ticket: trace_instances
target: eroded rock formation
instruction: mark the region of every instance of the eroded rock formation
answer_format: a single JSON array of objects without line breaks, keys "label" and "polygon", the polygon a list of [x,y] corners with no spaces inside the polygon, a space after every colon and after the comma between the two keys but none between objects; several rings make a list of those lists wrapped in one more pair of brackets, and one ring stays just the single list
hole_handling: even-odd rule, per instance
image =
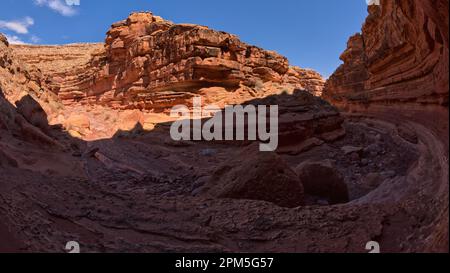
[{"label": "eroded rock formation", "polygon": [[[75,44],[58,46],[12,45],[15,56],[22,62],[40,73],[39,78],[45,90],[41,92],[56,97],[49,102],[53,105],[58,104],[59,109],[50,109],[44,108],[51,124],[62,124],[72,136],[87,139],[95,139],[112,136],[117,130],[130,130],[139,122],[145,130],[151,130],[158,123],[171,120],[164,116],[153,114],[167,112],[175,105],[180,104],[191,105],[193,96],[202,96],[204,104],[214,104],[220,107],[232,104],[239,104],[259,98],[285,93],[293,94],[295,90],[306,90],[315,95],[320,95],[324,84],[322,77],[316,71],[289,66],[287,59],[279,54],[243,43],[234,35],[213,30],[203,26],[186,24],[178,25],[147,12],[132,13],[126,20],[113,24],[107,34],[105,44]],[[310,116],[309,121],[338,114],[333,108],[329,113],[321,116]],[[101,120],[101,126],[79,126],[80,119],[85,120],[84,124]],[[330,132],[341,128],[342,121],[337,119],[335,127]]]},{"label": "eroded rock formation", "polygon": [[0,110],[0,128],[19,135],[26,140],[36,140],[40,143],[54,144],[53,140],[44,133],[49,129],[49,124],[46,112],[57,112],[63,107],[56,95],[48,91],[44,82],[42,82],[43,75],[39,70],[31,68],[24,64],[18,61],[5,38],[0,33],[0,101],[1,105]]},{"label": "eroded rock formation", "polygon": [[[297,89],[305,89],[316,95],[320,95],[325,81],[317,72],[290,66],[286,58],[276,53],[243,43],[234,35],[191,24],[174,24],[150,13],[132,13],[126,20],[113,24],[107,34],[104,48],[94,45],[73,45],[65,47],[49,47],[15,46],[18,55],[26,62],[37,66],[49,76],[49,80],[53,85],[52,91],[60,97],[65,104],[84,103],[94,103],[122,109],[143,109],[162,112],[177,104],[187,104],[192,97],[212,87],[222,87],[221,92],[227,103],[239,103],[250,99]],[[60,58],[69,51],[68,58]]]},{"label": "eroded rock formation", "polygon": [[[448,110],[445,106],[446,94],[439,87],[449,83],[439,70],[447,68],[435,55],[448,60],[448,42],[437,39],[432,27],[445,25],[445,15],[435,8],[449,3],[445,1],[382,1],[382,9],[373,7],[362,35],[350,39],[350,48],[343,56],[345,63],[328,82],[325,97],[340,107],[355,111],[356,115],[342,115],[330,104],[300,89],[319,93],[323,82],[316,72],[289,67],[285,57],[241,43],[235,36],[196,25],[176,25],[148,13],[137,13],[111,27],[105,45],[37,46],[10,46],[0,34],[0,209],[0,252],[5,246],[15,251],[36,252],[63,251],[65,242],[76,240],[86,252],[366,252],[365,243],[375,240],[380,243],[382,252],[440,252],[448,250],[448,131]],[[161,113],[174,104],[184,103],[193,96],[201,96],[205,102],[221,106],[232,103],[280,105],[280,146],[276,153],[260,154],[253,143],[242,142],[173,141],[168,133],[172,120]],[[391,76],[396,66],[405,78],[394,82],[376,75]],[[430,37],[436,37],[436,44],[430,48]],[[414,86],[410,94],[403,86]],[[406,30],[399,33],[398,22]],[[434,87],[424,86],[425,79]],[[417,26],[427,26],[428,32]]]},{"label": "eroded rock formation", "polygon": [[87,43],[85,44],[74,44],[49,46],[43,45],[11,45],[11,47],[14,51],[16,56],[23,62],[30,66],[36,66],[45,75],[53,75],[53,74],[76,69],[84,65],[89,62],[95,53],[103,50],[104,44],[100,43],[96,44],[92,43]]},{"label": "eroded rock formation", "polygon": [[347,50],[340,56],[344,64],[340,66],[327,82],[324,93],[324,97],[342,108],[353,109],[361,108],[371,105],[391,105],[396,104],[437,105],[448,106],[449,78],[448,73],[449,59],[448,36],[448,13],[449,1],[443,0],[408,1],[407,0],[395,1],[383,0],[380,5],[369,5],[369,15],[362,29],[362,33],[355,35],[349,39]]},{"label": "eroded rock formation", "polygon": [[[405,207],[412,207],[414,203],[422,202],[436,212],[433,225],[428,234],[427,242],[423,247],[428,251],[448,251],[448,195],[449,121],[448,117],[449,75],[449,0],[420,0],[415,1],[405,0],[381,0],[379,5],[369,5],[369,15],[362,29],[362,33],[355,35],[349,39],[347,50],[340,56],[344,63],[340,66],[327,82],[324,91],[323,97],[345,111],[364,116],[382,120],[395,124],[394,129],[398,136],[416,145],[424,144],[422,151],[436,155],[426,164],[418,164],[417,169],[429,174],[432,179],[424,178],[420,185],[420,194],[406,202],[412,202]],[[423,154],[419,162],[428,161]],[[410,181],[415,181],[412,176]]]}]

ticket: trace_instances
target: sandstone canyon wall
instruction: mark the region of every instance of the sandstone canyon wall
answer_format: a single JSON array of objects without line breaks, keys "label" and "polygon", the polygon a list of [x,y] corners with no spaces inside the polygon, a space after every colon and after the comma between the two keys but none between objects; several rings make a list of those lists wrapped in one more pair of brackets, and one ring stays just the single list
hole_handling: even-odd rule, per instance
[{"label": "sandstone canyon wall", "polygon": [[[133,13],[125,20],[113,24],[108,32],[105,43],[60,45],[9,45],[17,61],[41,73],[39,78],[44,88],[42,93],[55,97],[50,103],[62,106],[55,110],[44,108],[51,124],[61,124],[75,137],[93,139],[104,137],[110,137],[119,130],[132,130],[137,123],[141,123],[145,130],[152,130],[157,123],[168,121],[168,117],[152,113],[166,113],[176,104],[190,105],[194,96],[201,96],[205,104],[215,104],[222,108],[226,105],[242,103],[284,93],[293,95],[294,90],[305,90],[317,96],[321,94],[325,82],[319,73],[312,70],[291,66],[286,58],[272,51],[268,51],[242,42],[234,35],[193,24],[174,24],[148,12]],[[326,131],[341,130],[342,120],[333,108],[325,114],[308,117],[308,121],[321,120],[334,120]]]},{"label": "sandstone canyon wall", "polygon": [[[443,133],[448,126],[447,86],[448,56],[448,17],[435,7],[448,6],[448,1],[382,1],[382,7],[370,7],[370,15],[361,35],[354,36],[342,57],[345,63],[328,81],[324,96],[343,109],[356,112],[355,116],[341,114],[330,104],[298,88],[319,95],[324,82],[316,72],[290,67],[285,58],[275,53],[245,44],[232,35],[195,25],[177,25],[147,13],[133,13],[127,20],[113,24],[104,44],[81,44],[62,46],[9,45],[4,37],[0,35],[0,90],[0,147],[0,219],[23,245],[22,251],[62,251],[62,242],[77,239],[86,252],[366,252],[365,243],[375,240],[381,244],[383,252],[444,252],[448,250],[448,133]],[[280,148],[276,153],[262,154],[243,143],[175,142],[169,138],[169,120],[161,121],[161,115],[148,112],[164,112],[175,104],[188,102],[191,97],[201,95],[208,103],[280,104]],[[144,112],[150,120],[157,116],[155,123],[145,122]],[[133,131],[136,123],[142,121],[143,128]],[[0,236],[0,252],[3,239],[15,236]],[[47,123],[55,118],[55,126]]]},{"label": "sandstone canyon wall", "polygon": [[64,107],[57,95],[51,92],[43,79],[44,77],[41,71],[35,68],[27,65],[17,59],[13,51],[4,36],[0,34],[0,120],[0,129],[5,129],[27,140],[36,140],[50,144],[55,142],[44,133],[49,130],[49,120],[48,113],[59,113]]},{"label": "sandstone canyon wall", "polygon": [[98,45],[78,45],[45,47],[33,46],[13,46],[17,56],[27,63],[39,67],[47,77],[53,93],[57,94],[65,104],[100,104],[118,109],[141,109],[162,112],[179,103],[187,104],[194,95],[202,95],[211,103],[225,104],[230,103],[238,103],[255,98],[283,92],[291,92],[295,89],[303,89],[320,96],[325,81],[317,72],[290,66],[286,58],[272,51],[268,51],[242,42],[234,35],[193,24],[174,24],[148,12],[131,14],[126,20],[113,24],[107,34],[104,46]]},{"label": "sandstone canyon wall", "polygon": [[379,5],[369,5],[369,15],[363,26],[361,34],[357,34],[349,39],[347,50],[341,56],[343,63],[327,81],[323,97],[344,109],[351,110],[363,109],[370,106],[379,105],[401,107],[408,105],[413,106],[441,106],[448,108],[449,79],[448,74],[449,59],[448,36],[448,12],[449,4],[448,0],[431,0],[419,1],[397,0],[393,1],[385,0]]},{"label": "sandstone canyon wall", "polygon": [[435,160],[428,158],[429,163],[419,168],[432,170],[436,175],[427,187],[424,179],[421,188],[432,187],[429,197],[442,206],[436,218],[436,223],[427,247],[433,249],[448,250],[448,174],[449,120],[448,116],[449,74],[449,0],[381,0],[379,5],[372,5],[368,7],[369,14],[362,28],[362,32],[351,37],[348,42],[348,49],[340,56],[343,63],[327,81],[323,93],[324,98],[345,111],[357,115],[387,120],[397,125],[397,133],[404,137],[413,131],[422,133],[420,142],[434,153]]}]

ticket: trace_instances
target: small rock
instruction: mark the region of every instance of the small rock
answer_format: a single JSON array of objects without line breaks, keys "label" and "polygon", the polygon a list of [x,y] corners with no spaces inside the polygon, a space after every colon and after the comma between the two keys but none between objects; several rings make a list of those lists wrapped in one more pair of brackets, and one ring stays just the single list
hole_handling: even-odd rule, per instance
[{"label": "small rock", "polygon": [[196,196],[197,196],[202,192],[202,188],[200,187],[198,188],[197,188],[193,190],[192,189],[191,195],[195,197]]},{"label": "small rock", "polygon": [[396,177],[396,172],[394,171],[385,171],[387,172],[382,172],[381,175],[382,177],[387,178],[392,178]]},{"label": "small rock", "polygon": [[213,156],[217,154],[217,150],[213,149],[205,149],[201,150],[199,154],[202,156],[204,156],[208,157]]},{"label": "small rock", "polygon": [[369,164],[369,160],[367,159],[363,159],[362,158],[361,163],[360,165],[363,166],[367,166]]},{"label": "small rock", "polygon": [[350,156],[351,161],[354,162],[359,161],[360,159],[360,157],[358,153],[352,153]]},{"label": "small rock", "polygon": [[371,157],[375,157],[379,154],[381,153],[382,149],[377,143],[375,143],[368,146],[363,150],[365,156],[366,155],[370,155]]},{"label": "small rock", "polygon": [[409,142],[413,144],[418,144],[418,137],[416,133],[413,128],[409,128],[408,126],[404,125],[399,125],[397,128],[398,134],[400,137]]},{"label": "small rock", "polygon": [[363,148],[361,147],[347,146],[342,147],[341,149],[344,153],[345,155],[349,155],[354,153],[358,153],[358,154],[362,152],[363,150]]},{"label": "small rock", "polygon": [[210,176],[204,176],[199,178],[194,182],[193,186],[192,184],[192,189],[193,191],[204,186],[211,178]]}]

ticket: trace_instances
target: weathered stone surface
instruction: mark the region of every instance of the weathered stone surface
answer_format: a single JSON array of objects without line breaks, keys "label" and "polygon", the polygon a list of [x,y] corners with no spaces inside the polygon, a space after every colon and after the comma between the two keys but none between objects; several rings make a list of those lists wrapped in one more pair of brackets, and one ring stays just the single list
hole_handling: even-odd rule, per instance
[{"label": "weathered stone surface", "polygon": [[349,155],[355,153],[360,154],[363,150],[363,148],[361,147],[345,146],[341,148],[342,152],[346,155]]},{"label": "weathered stone surface", "polygon": [[75,135],[85,135],[89,132],[90,128],[90,122],[89,118],[85,115],[81,114],[71,114],[65,121],[65,127],[69,132],[71,131],[75,132]]},{"label": "weathered stone surface", "polygon": [[[436,215],[431,233],[427,241],[428,249],[448,250],[448,198],[448,161],[449,133],[448,106],[449,84],[449,0],[423,0],[419,1],[399,0],[380,0],[380,6],[373,5],[369,7],[369,15],[360,33],[350,38],[347,50],[340,56],[344,62],[328,80],[322,96],[343,110],[387,121],[395,124],[394,130],[402,138],[413,145],[421,141],[419,135],[428,130],[435,138],[421,136],[428,147],[436,147],[436,152],[432,152],[435,156],[444,160],[437,160],[439,167],[423,166],[423,170],[432,169],[433,183],[436,188],[428,193],[429,199],[426,206],[436,210]],[[424,202],[413,198],[409,208]],[[394,179],[395,173],[388,176]]]},{"label": "weathered stone surface", "polygon": [[448,41],[448,12],[449,2],[445,0],[436,0],[414,1],[404,0],[398,1],[382,0],[380,6],[373,5],[369,7],[369,15],[362,29],[362,33],[350,38],[347,50],[340,56],[344,64],[340,66],[327,82],[323,97],[343,108],[351,109],[377,104],[387,105],[412,103],[434,105],[448,105],[449,80],[448,75],[449,56]]},{"label": "weathered stone surface", "polygon": [[[144,109],[156,112],[162,112],[177,104],[188,104],[191,98],[205,88],[220,87],[228,89],[222,95],[237,103],[253,98],[277,93],[282,89],[291,91],[296,88],[306,90],[316,95],[320,95],[324,84],[322,77],[316,72],[295,67],[290,67],[287,59],[273,51],[268,51],[243,43],[234,35],[191,24],[174,24],[148,12],[132,13],[126,20],[113,24],[107,34],[104,47],[99,44],[45,47],[27,46],[14,46],[17,53],[25,62],[38,66],[45,72],[53,92],[57,94],[66,105],[78,103],[88,104],[95,103],[115,108],[126,109]],[[279,85],[271,88],[259,88],[263,86],[268,87],[269,83]]]},{"label": "weathered stone surface", "polygon": [[[0,150],[0,168],[3,167],[18,167],[18,162],[11,156],[1,149]],[[1,146],[0,148],[2,148]]]},{"label": "weathered stone surface", "polygon": [[415,131],[414,133],[414,129],[407,127],[409,126],[404,125],[401,125],[397,126],[397,131],[400,137],[401,137],[409,142],[414,144],[418,144],[418,137],[416,133]]},{"label": "weathered stone surface", "polygon": [[[265,98],[253,100],[250,103],[254,105],[278,105],[279,111],[279,146],[283,148],[279,152],[293,152],[293,146],[310,141],[313,139],[319,139],[326,142],[330,142],[335,140],[342,136],[345,132],[342,127],[344,120],[335,107],[308,92],[300,90],[294,90],[293,94],[284,94],[269,96]],[[323,144],[323,142],[318,142],[318,144]]]},{"label": "weathered stone surface", "polygon": [[49,45],[11,45],[11,47],[19,58],[24,61],[30,66],[35,66],[45,74],[49,75],[66,71],[74,70],[78,67],[84,65],[90,61],[92,55],[99,51],[103,50],[104,46],[102,43],[95,44],[93,43],[86,43],[84,44],[79,44],[57,45],[53,46]]},{"label": "weathered stone surface", "polygon": [[287,83],[295,86],[296,88],[306,90],[310,93],[316,96],[321,96],[322,94],[323,88],[325,81],[319,73],[313,70],[307,69],[301,69],[303,68],[292,66],[284,77],[283,81]]}]

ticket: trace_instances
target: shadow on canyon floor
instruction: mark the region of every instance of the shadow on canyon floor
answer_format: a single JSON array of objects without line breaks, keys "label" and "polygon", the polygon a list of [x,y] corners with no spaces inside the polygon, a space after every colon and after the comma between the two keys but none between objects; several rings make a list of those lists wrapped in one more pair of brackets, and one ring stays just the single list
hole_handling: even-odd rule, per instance
[{"label": "shadow on canyon floor", "polygon": [[[407,196],[406,190],[392,190],[408,184],[411,169],[418,156],[415,144],[398,138],[375,120],[355,119],[344,120],[331,105],[301,91],[247,102],[253,104],[280,104],[280,154],[261,159],[260,152],[255,154],[250,143],[171,141],[169,134],[170,123],[158,124],[153,131],[145,131],[138,122],[132,131],[117,132],[113,138],[94,141],[85,141],[72,137],[60,126],[50,126],[42,121],[42,107],[29,96],[14,105],[9,105],[12,111],[20,111],[23,117],[32,116],[26,109],[35,109],[30,113],[38,113],[38,119],[28,118],[27,122],[43,129],[36,130],[22,124],[20,129],[8,127],[11,135],[2,133],[0,144],[2,205],[7,225],[17,236],[21,251],[62,251],[63,242],[78,240],[88,252],[170,252],[275,251],[279,252],[364,251],[364,243],[377,238],[384,243],[387,250],[400,251],[401,239],[408,235],[402,229],[414,230],[416,214],[392,207],[393,200]],[[329,194],[337,185],[323,184],[325,194],[321,196],[306,193],[304,200],[305,206],[289,209],[274,204],[272,194],[290,195],[293,189],[283,188],[271,191],[251,181],[239,181],[239,177],[282,177],[283,181],[299,181],[291,174],[304,162],[324,162],[331,163],[333,172],[340,173],[345,182],[350,203],[333,206]],[[241,195],[225,198],[204,194],[204,189],[223,176],[243,183]],[[389,214],[395,222],[395,229],[382,228]],[[431,216],[424,216],[424,222],[434,221]],[[419,215],[429,215],[429,211],[419,211]],[[12,164],[5,163],[2,157],[6,157]],[[272,169],[280,171],[273,176]],[[329,177],[316,180],[326,181]],[[372,230],[367,227],[380,227]],[[263,168],[252,168],[259,165]]]}]

